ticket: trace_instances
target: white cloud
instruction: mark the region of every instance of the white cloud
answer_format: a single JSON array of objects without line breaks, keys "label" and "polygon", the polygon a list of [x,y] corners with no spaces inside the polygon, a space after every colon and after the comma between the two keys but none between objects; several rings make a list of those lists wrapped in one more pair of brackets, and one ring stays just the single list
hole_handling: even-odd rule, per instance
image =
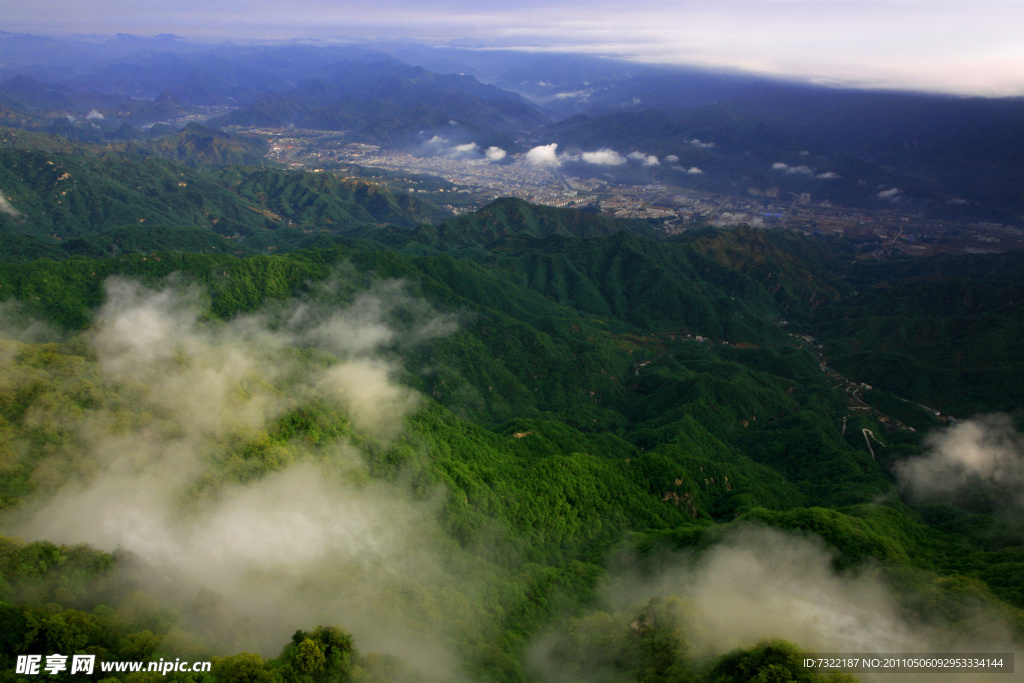
[{"label": "white cloud", "polygon": [[947,429],[931,433],[925,441],[927,448],[925,455],[900,462],[893,468],[900,482],[916,497],[929,498],[944,497],[974,486],[991,496],[994,491],[1003,491],[1001,498],[1009,497],[1017,505],[1024,505],[1024,438],[1014,430],[1011,419],[1004,415],[992,415],[955,423]]},{"label": "white cloud", "polygon": [[628,154],[629,159],[642,162],[646,166],[660,165],[660,163],[657,156],[653,155],[648,155],[642,152],[635,151]]},{"label": "white cloud", "polygon": [[[870,565],[854,571],[836,571],[836,553],[818,537],[749,525],[727,529],[718,542],[700,553],[648,559],[634,567],[623,557],[602,588],[600,611],[590,612],[591,624],[616,624],[622,640],[616,640],[615,631],[602,629],[602,639],[610,654],[634,647],[644,618],[660,613],[677,622],[682,657],[698,659],[752,646],[760,640],[785,639],[811,652],[957,652],[1013,650],[1009,619],[966,600],[956,623],[925,623],[904,605],[891,580]],[[568,643],[580,643],[579,635],[600,632],[577,630],[571,628],[536,639],[529,651],[530,666],[545,673],[544,681],[622,681],[614,667],[613,654],[580,676],[578,659],[571,670],[565,666]],[[943,597],[933,588],[936,603],[942,604]],[[968,680],[952,674],[952,681]],[[897,680],[884,677],[864,680]]]},{"label": "white cloud", "polygon": [[552,143],[547,145],[537,146],[529,150],[525,155],[525,159],[528,164],[538,167],[556,167],[562,164],[557,155],[558,143]]},{"label": "white cloud", "polygon": [[702,149],[711,148],[716,145],[712,142],[703,142],[699,139],[695,138],[691,140],[690,139],[689,144]]},{"label": "white cloud", "polygon": [[507,155],[506,151],[494,145],[484,150],[475,142],[471,142],[459,144],[454,144],[448,139],[436,134],[424,143],[426,153],[433,155],[446,157],[472,164],[482,164],[499,161]]},{"label": "white cloud", "polygon": [[813,170],[806,165],[792,166],[782,162],[776,162],[770,167],[774,170],[782,171],[788,174],[794,174],[809,175],[813,174]]},{"label": "white cloud", "polygon": [[838,179],[842,177],[838,174],[830,171],[816,175],[815,177],[819,179],[823,179],[827,180]]},{"label": "white cloud", "polygon": [[89,120],[105,120],[105,116],[97,110],[93,109],[85,116]]},{"label": "white cloud", "polygon": [[[691,565],[681,563],[652,578],[635,577],[635,585],[612,584],[613,598],[628,604],[652,595],[684,597],[693,607],[697,624],[710,650],[720,652],[746,646],[762,638],[786,638],[809,650],[822,652],[895,650],[904,652],[927,651],[982,635],[966,629],[947,633],[909,621],[883,577],[872,571],[837,573],[834,568],[834,552],[816,537],[806,537],[765,528],[742,527],[733,531]],[[989,630],[986,640],[996,642],[1007,634],[996,618],[974,627]]]},{"label": "white cloud", "polygon": [[16,218],[21,216],[21,214],[17,209],[12,206],[2,192],[0,190],[0,212]]},{"label": "white cloud", "polygon": [[901,192],[900,188],[891,188],[887,190],[880,191],[877,196],[882,199],[888,199],[892,201],[897,201]]},{"label": "white cloud", "polygon": [[667,163],[676,163],[680,160],[678,156],[673,154],[674,155],[666,155],[665,159]]},{"label": "white cloud", "polygon": [[481,148],[477,143],[473,142],[455,145],[444,151],[445,155],[453,159],[460,160],[479,160],[481,157]]},{"label": "white cloud", "polygon": [[752,227],[761,228],[765,227],[763,220],[759,217],[742,212],[722,212],[716,216],[711,225],[722,227],[737,225],[748,225]]},{"label": "white cloud", "polygon": [[[470,583],[449,576],[434,544],[443,533],[436,523],[438,501],[414,498],[404,487],[371,478],[358,441],[341,436],[315,444],[299,435],[280,441],[268,437],[279,418],[306,404],[340,409],[348,419],[336,422],[371,441],[396,437],[421,397],[398,382],[399,364],[393,353],[454,330],[454,323],[405,293],[401,282],[381,282],[339,306],[335,287],[324,285],[330,304],[315,300],[282,302],[259,313],[211,325],[203,319],[202,297],[197,291],[151,290],[115,277],[107,282],[107,303],[98,311],[96,329],[83,337],[96,368],[88,377],[102,388],[95,406],[72,415],[42,406],[35,419],[62,422],[75,437],[74,471],[5,514],[3,532],[68,544],[85,542],[109,551],[119,548],[131,554],[132,582],[183,615],[181,627],[201,629],[204,641],[224,650],[277,652],[293,630],[321,623],[341,623],[368,650],[396,655],[447,680],[460,680],[454,653],[447,647],[444,605],[466,593]],[[258,467],[241,477],[230,474],[245,443],[254,445]],[[219,606],[199,620],[193,611],[203,594]],[[123,405],[116,386],[130,386],[131,405]],[[0,358],[0,376],[9,378],[8,359]]]},{"label": "white cloud", "polygon": [[593,152],[584,152],[582,155],[582,160],[588,163],[598,165],[620,165],[626,163],[626,158],[617,152],[608,148],[604,148]]},{"label": "white cloud", "polygon": [[553,96],[557,99],[573,99],[577,98],[586,99],[594,92],[591,90],[579,90],[577,91],[569,91],[557,93]]},{"label": "white cloud", "polygon": [[155,14],[125,0],[112,0],[101,7],[77,8],[62,0],[40,0],[6,6],[6,30],[47,34],[71,32],[109,34],[120,31],[151,35],[164,30],[196,37],[248,39],[256,35],[278,38],[321,38],[344,33],[361,36],[404,36],[427,39],[469,37],[490,39],[504,47],[520,46],[541,50],[621,56],[641,61],[735,69],[869,87],[926,89],[973,94],[1024,95],[1024,48],[1019,38],[1024,9],[1012,0],[980,0],[923,4],[918,0],[889,0],[883,4],[832,1],[792,3],[727,0],[699,5],[648,0],[637,3],[509,3],[470,6],[452,0],[415,4],[400,0],[359,6],[315,0],[300,0],[288,5],[261,0],[213,5],[184,0]]},{"label": "white cloud", "polygon": [[703,174],[703,171],[699,168],[694,166],[689,168],[686,172],[686,173],[695,175],[699,174]]}]

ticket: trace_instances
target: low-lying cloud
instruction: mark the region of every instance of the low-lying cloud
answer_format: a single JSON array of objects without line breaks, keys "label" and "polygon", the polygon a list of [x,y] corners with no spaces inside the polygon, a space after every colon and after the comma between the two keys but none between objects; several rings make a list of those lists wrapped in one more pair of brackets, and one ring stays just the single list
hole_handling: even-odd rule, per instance
[{"label": "low-lying cloud", "polygon": [[894,469],[899,480],[912,496],[919,499],[948,499],[951,494],[960,494],[973,489],[987,494],[1014,506],[1024,506],[1024,437],[1015,430],[1009,416],[996,414],[958,422],[946,429],[929,434],[925,441],[926,454],[898,462]]},{"label": "low-lying cloud", "polygon": [[527,151],[524,158],[527,163],[536,167],[557,167],[562,165],[557,153],[558,143],[551,143],[547,145],[536,146]]},{"label": "low-lying cloud", "polygon": [[641,162],[644,166],[652,166],[661,164],[658,157],[654,155],[650,155],[639,151],[629,153],[628,158],[632,160]]},{"label": "low-lying cloud", "polygon": [[740,212],[723,212],[718,214],[712,222],[712,225],[719,227],[724,227],[736,225],[748,225],[755,228],[764,228],[766,225],[762,217]]},{"label": "low-lying cloud", "polygon": [[17,218],[21,216],[21,212],[16,209],[8,200],[2,190],[0,190],[0,212],[12,217]]},{"label": "low-lying cloud", "polygon": [[491,163],[499,161],[505,158],[507,152],[498,146],[490,146],[485,150],[475,142],[455,144],[445,137],[439,135],[435,135],[423,144],[422,149],[427,155],[447,157],[456,160],[474,163]]},{"label": "low-lying cloud", "polygon": [[[436,549],[443,536],[436,518],[438,500],[414,499],[404,487],[370,478],[360,443],[387,444],[400,435],[406,417],[418,408],[420,396],[399,382],[401,351],[455,330],[455,322],[406,294],[402,282],[381,282],[330,307],[315,300],[291,301],[225,322],[204,321],[202,292],[177,285],[156,291],[117,277],[107,282],[107,300],[88,339],[102,385],[100,403],[88,411],[37,417],[58,421],[74,434],[76,457],[58,483],[4,516],[3,529],[25,538],[126,550],[132,558],[132,580],[182,612],[184,625],[228,651],[249,650],[275,655],[293,630],[332,623],[352,631],[361,649],[393,654],[442,680],[459,679],[457,660],[450,645],[449,606],[464,602],[469,583],[454,580],[443,568]],[[359,438],[273,437],[279,419],[310,409],[327,410],[334,426]],[[192,614],[200,595],[215,616]],[[340,299],[327,284],[319,298]]]},{"label": "low-lying cloud", "polygon": [[[535,147],[528,151],[524,158],[528,164],[539,167],[555,167],[567,162],[580,162],[597,166],[622,166],[631,162],[637,162],[644,166],[658,166],[661,162],[657,156],[638,151],[631,152],[625,155],[613,149],[605,147],[592,151],[558,154],[557,149],[559,145],[555,143]],[[679,157],[674,157],[677,162]]]},{"label": "low-lying cloud", "polygon": [[612,149],[605,148],[592,152],[585,152],[580,156],[584,162],[596,165],[608,165],[610,166],[626,164],[626,158]]},{"label": "low-lying cloud", "polygon": [[630,580],[616,582],[609,589],[612,604],[621,609],[655,595],[680,596],[694,607],[708,640],[704,646],[711,652],[723,652],[750,644],[764,638],[786,638],[809,650],[839,652],[871,651],[878,652],[898,651],[913,652],[924,645],[924,638],[908,629],[897,614],[895,602],[874,574],[838,575],[833,568],[834,554],[818,539],[789,534],[768,528],[748,527],[737,529],[695,561],[668,567],[651,581],[640,580],[637,587]]},{"label": "low-lying cloud", "polygon": [[[36,319],[18,302],[11,300],[0,301],[0,340],[12,340],[16,342],[52,342],[58,340],[60,336],[57,329],[51,325]],[[0,362],[7,357],[4,352],[0,350]],[[11,347],[11,353],[18,346],[14,343]]]},{"label": "low-lying cloud", "polygon": [[787,164],[783,162],[776,162],[771,166],[772,170],[782,171],[788,174],[792,174],[809,175],[813,174],[813,170],[809,167],[805,165],[793,166]]},{"label": "low-lying cloud", "polygon": [[[783,172],[792,175],[813,175],[816,179],[827,180],[833,180],[838,179],[842,176],[832,171],[828,171],[817,173],[810,167],[804,164],[798,165],[790,165],[784,162],[774,162],[771,167],[772,170]],[[801,155],[807,154],[802,151]]]},{"label": "low-lying cloud", "polygon": [[474,142],[457,145],[451,148],[456,155],[475,154],[480,151],[480,147]]},{"label": "low-lying cloud", "polygon": [[658,157],[637,151],[624,155],[610,148],[602,148],[597,150],[574,155],[563,155],[559,157],[560,162],[569,161],[581,161],[589,164],[603,166],[621,166],[631,161],[640,163],[645,166],[653,166],[661,164]]},{"label": "low-lying cloud", "polygon": [[593,90],[579,90],[575,91],[566,91],[557,93],[553,96],[558,100],[571,99],[580,99],[585,100],[589,98],[589,96],[593,94]]},{"label": "low-lying cloud", "polygon": [[[678,555],[663,560],[661,569],[640,571],[635,567],[615,572],[604,587],[604,605],[612,614],[636,615],[654,598],[673,599],[677,609],[687,657],[718,655],[768,639],[786,639],[809,652],[984,652],[1013,650],[1009,628],[997,617],[973,620],[975,631],[918,623],[909,617],[879,571],[868,567],[856,572],[837,572],[834,567],[835,553],[818,538],[752,525],[732,529],[722,540],[698,556]],[[533,668],[553,681],[580,680],[567,673],[557,654],[560,634],[537,639],[531,651]],[[592,672],[588,680],[620,680],[600,677],[611,672]],[[624,637],[631,641],[636,635],[627,631]],[[609,647],[630,647],[609,642]],[[950,681],[961,680],[953,674]]]}]

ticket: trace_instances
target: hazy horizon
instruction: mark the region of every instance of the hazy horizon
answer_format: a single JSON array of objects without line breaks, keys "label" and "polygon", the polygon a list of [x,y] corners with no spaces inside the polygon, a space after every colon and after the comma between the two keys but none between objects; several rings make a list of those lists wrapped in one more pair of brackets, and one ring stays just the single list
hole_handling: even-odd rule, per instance
[{"label": "hazy horizon", "polygon": [[160,2],[140,11],[138,4],[112,0],[85,8],[58,0],[42,0],[9,8],[1,30],[49,36],[133,34],[147,37],[168,33],[190,40],[264,41],[268,40],[409,39],[440,45],[472,40],[478,47],[569,52],[610,56],[646,62],[735,70],[838,86],[913,90],[987,96],[1024,96],[1024,44],[1018,38],[1024,26],[1024,7],[1000,0],[926,3],[921,0],[890,0],[856,3],[827,1],[725,0],[712,6],[654,0],[628,5],[604,2],[586,4],[565,0],[553,4],[519,0],[494,8],[453,0],[419,4],[403,0],[390,0],[370,6],[314,0],[301,0],[286,6],[261,0],[210,4],[186,0],[175,3]]}]

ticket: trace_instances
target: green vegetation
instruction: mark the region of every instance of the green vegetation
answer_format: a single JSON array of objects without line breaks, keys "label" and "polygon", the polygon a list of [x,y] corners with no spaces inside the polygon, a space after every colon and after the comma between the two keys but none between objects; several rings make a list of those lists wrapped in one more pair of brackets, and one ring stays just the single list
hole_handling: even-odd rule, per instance
[{"label": "green vegetation", "polygon": [[128,143],[125,148],[126,155],[144,157],[150,155],[157,155],[194,166],[263,165],[269,146],[263,139],[232,134],[213,129],[194,122],[188,124],[178,133],[170,134],[148,143]]},{"label": "green vegetation", "polygon": [[[285,682],[434,680],[529,681],[841,681],[802,668],[800,635],[717,631],[692,577],[725,581],[723,599],[760,586],[855,587],[858,596],[887,596],[886,628],[1009,645],[1024,632],[1023,529],[1015,499],[977,479],[944,500],[915,497],[901,487],[901,465],[932,448],[921,438],[939,419],[903,398],[964,413],[1012,407],[1016,399],[1019,272],[1013,257],[943,261],[940,269],[838,267],[840,253],[821,241],[765,231],[705,231],[663,243],[599,217],[502,200],[473,215],[425,226],[432,208],[365,183],[263,168],[196,169],[167,160],[5,148],[1,188],[23,217],[0,214],[5,262],[0,268],[5,338],[0,344],[0,509],[9,528],[64,536],[0,541],[0,676],[15,681],[12,656],[62,650],[95,653],[101,661],[218,657],[211,674],[172,679]],[[77,518],[94,519],[105,495],[152,492],[109,513],[111,534],[128,514],[158,530],[111,553],[76,544]],[[829,364],[877,387],[859,405],[793,330],[823,339]],[[189,543],[223,531],[199,574],[190,573]],[[282,253],[324,228],[335,235],[285,254],[252,253],[276,245]],[[796,552],[802,561],[763,560],[764,546]],[[941,359],[953,345],[964,349],[955,377]],[[181,557],[154,580],[152,557]],[[788,611],[751,593],[750,610]],[[146,218],[142,227],[123,227],[127,215]],[[70,517],[54,501],[81,504]]]},{"label": "green vegetation", "polygon": [[[0,146],[0,188],[13,211],[0,212],[0,235],[27,235],[59,249],[51,254],[99,253],[112,242],[105,234],[113,230],[143,227],[204,230],[237,241],[236,252],[245,253],[290,249],[321,234],[338,234],[369,226],[388,224],[407,228],[445,218],[446,212],[409,195],[393,193],[375,184],[328,175],[313,175],[275,169],[230,166],[219,169],[200,169],[144,153],[141,149],[129,150],[128,154],[81,148],[75,150],[27,148],[19,144],[27,134],[8,131],[12,146]],[[208,149],[215,145],[194,129],[186,129],[175,147],[205,145],[206,152],[224,158],[232,153]],[[149,252],[175,246],[159,239],[132,239],[127,247]],[[194,236],[180,245],[187,251],[201,251],[207,246]],[[73,238],[85,240],[70,248],[61,242]],[[22,247],[4,261],[24,255]],[[240,151],[240,159],[251,159]]]},{"label": "green vegetation", "polygon": [[811,320],[813,328],[826,344],[834,365],[848,376],[941,411],[965,418],[980,413],[1017,410],[1024,399],[1024,356],[1019,342],[1024,318],[1024,284],[1021,280],[1022,257],[1019,251],[996,255],[932,258],[873,267],[863,267],[852,276],[862,283],[859,295],[819,310]]}]

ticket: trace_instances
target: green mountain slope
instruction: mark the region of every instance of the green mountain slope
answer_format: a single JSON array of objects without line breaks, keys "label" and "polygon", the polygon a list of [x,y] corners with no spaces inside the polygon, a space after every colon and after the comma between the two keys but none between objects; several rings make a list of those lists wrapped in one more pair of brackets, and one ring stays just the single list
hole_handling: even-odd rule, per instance
[{"label": "green mountain slope", "polygon": [[[285,249],[315,232],[341,233],[369,225],[391,224],[411,228],[422,222],[441,220],[447,213],[409,195],[396,195],[378,185],[326,175],[318,176],[280,170],[234,167],[205,171],[156,157],[137,160],[121,154],[80,149],[75,152],[5,147],[0,150],[0,186],[12,211],[0,212],[0,231],[53,239],[86,238],[128,225],[205,229],[224,237],[253,240],[247,248],[255,251],[269,245]],[[21,140],[26,134],[15,134],[12,141]]]},{"label": "green mountain slope", "polygon": [[288,90],[265,95],[248,105],[214,120],[215,125],[265,126],[278,127],[290,124],[322,130],[352,130],[356,136],[386,144],[408,142],[425,130],[454,132],[452,121],[463,131],[474,134],[481,145],[501,144],[508,147],[511,135],[544,122],[543,117],[524,97],[480,82],[471,76],[433,73],[420,67],[412,67],[375,54],[364,59],[336,63],[323,69]]},{"label": "green mountain slope", "polygon": [[709,230],[689,232],[679,237],[697,251],[710,257],[727,268],[741,272],[753,278],[769,291],[783,310],[805,311],[831,301],[841,300],[853,294],[853,289],[842,276],[849,271],[842,257],[842,246],[813,241],[798,233],[760,230],[742,226],[732,230]]},{"label": "green mountain slope", "polygon": [[[334,443],[351,441],[363,453],[370,475],[419,490],[441,486],[443,504],[436,519],[455,545],[445,550],[448,563],[476,567],[488,576],[483,618],[436,607],[454,621],[454,643],[475,678],[490,680],[526,677],[525,639],[561,619],[585,618],[609,553],[623,543],[641,549],[672,547],[713,548],[718,535],[746,522],[825,537],[847,567],[874,561],[902,576],[936,571],[955,580],[966,556],[983,569],[997,551],[958,531],[941,542],[936,530],[897,500],[878,503],[894,490],[889,476],[864,445],[859,427],[886,434],[870,413],[851,416],[844,392],[836,391],[810,352],[780,338],[757,347],[702,343],[678,334],[639,335],[613,313],[600,315],[557,303],[495,264],[399,254],[368,242],[250,258],[176,253],[5,265],[0,271],[0,291],[21,301],[28,311],[74,329],[88,326],[105,297],[102,280],[120,274],[160,288],[173,273],[207,292],[205,314],[226,323],[242,312],[270,311],[290,297],[348,307],[377,282],[403,282],[402,290],[384,289],[394,308],[381,319],[394,330],[414,330],[423,302],[437,314],[455,316],[458,328],[416,343],[397,341],[386,347],[401,360],[400,378],[425,398],[391,442],[368,432],[352,409],[319,398],[266,421],[260,433],[215,446],[225,454],[206,466],[202,490],[262,480],[289,466],[292,450],[309,448],[331,463]],[[56,346],[7,342],[2,435],[11,448],[2,499],[7,508],[60,484],[44,473],[71,467],[84,442],[75,421],[103,414],[164,429],[128,400],[137,386],[106,380],[85,335]],[[998,606],[990,591],[1017,605],[1011,575],[987,570],[972,596]],[[264,374],[247,392],[280,383],[283,392],[300,368],[332,361],[311,348],[286,375]],[[604,244],[612,252],[644,252],[625,234],[573,243],[585,253]],[[946,606],[948,592],[916,577],[907,588],[909,598]],[[62,605],[93,611],[101,593],[84,590],[58,599]],[[886,436],[885,459],[899,450],[900,436]],[[19,601],[55,600],[43,585],[37,598],[21,592]],[[695,676],[702,670],[698,660],[675,659]],[[690,280],[710,297],[714,280]],[[773,299],[750,280],[748,286],[769,304]],[[427,600],[449,600],[449,586]],[[844,416],[858,428],[840,429]]]},{"label": "green mountain slope", "polygon": [[502,198],[472,213],[450,219],[435,227],[424,226],[420,232],[434,237],[448,249],[465,244],[486,245],[500,238],[525,233],[535,237],[558,235],[582,238],[609,236],[623,230],[651,236],[655,233],[648,225],[640,221],[618,220],[599,215],[579,211],[532,205],[522,200],[511,198]]},{"label": "green mountain slope", "polygon": [[845,302],[820,309],[811,321],[827,346],[832,364],[855,379],[961,417],[992,411],[1015,411],[1024,399],[1024,354],[1019,343],[1024,299],[1021,253],[1012,252],[998,255],[932,258],[860,269],[857,278],[870,286]]},{"label": "green mountain slope", "polygon": [[[910,350],[937,364],[947,339],[979,346],[962,363],[1013,374],[1020,265],[1015,256],[853,267],[827,242],[767,230],[702,231],[666,242],[648,238],[639,225],[507,200],[435,226],[412,226],[430,208],[371,186],[322,175],[237,167],[205,172],[166,160],[0,149],[21,165],[0,183],[22,217],[6,215],[0,280],[5,331],[0,356],[0,512],[53,531],[60,508],[33,518],[33,506],[69,496],[76,521],[100,508],[76,502],[93,484],[155,525],[171,559],[224,530],[197,580],[186,564],[165,565],[152,583],[152,545],[124,537],[121,552],[5,540],[0,546],[0,630],[6,658],[71,638],[104,658],[194,658],[256,650],[218,660],[212,679],[317,680],[317,674],[373,680],[533,680],[714,681],[760,669],[816,681],[800,664],[800,647],[818,647],[836,613],[821,612],[811,632],[770,625],[733,640],[719,637],[701,596],[739,596],[761,615],[791,615],[810,590],[828,590],[844,615],[869,605],[865,633],[885,628],[1012,647],[1024,629],[1020,520],[1000,506],[1013,495],[977,482],[946,500],[916,499],[900,486],[901,464],[931,447],[891,417],[928,426],[928,414],[898,398],[941,396],[901,366],[876,379],[874,360]],[[194,227],[137,226],[88,231],[119,197],[124,205],[196,217]],[[274,255],[238,254],[274,231],[300,241],[329,225],[335,244]],[[66,202],[80,232],[55,244],[18,229]],[[817,335],[831,366],[889,391],[858,394],[827,368],[804,334]],[[255,222],[245,240],[220,238],[221,223],[242,225],[247,212]],[[981,385],[965,372],[959,401],[982,407]],[[390,649],[373,624],[402,634],[404,650]],[[423,642],[446,659],[419,658],[411,642]],[[355,635],[314,628],[323,615]]]},{"label": "green mountain slope", "polygon": [[232,134],[214,129],[193,122],[188,124],[180,131],[151,142],[139,144],[128,143],[125,150],[126,154],[133,157],[144,157],[150,153],[184,163],[191,166],[263,165],[269,146],[262,138]]}]

